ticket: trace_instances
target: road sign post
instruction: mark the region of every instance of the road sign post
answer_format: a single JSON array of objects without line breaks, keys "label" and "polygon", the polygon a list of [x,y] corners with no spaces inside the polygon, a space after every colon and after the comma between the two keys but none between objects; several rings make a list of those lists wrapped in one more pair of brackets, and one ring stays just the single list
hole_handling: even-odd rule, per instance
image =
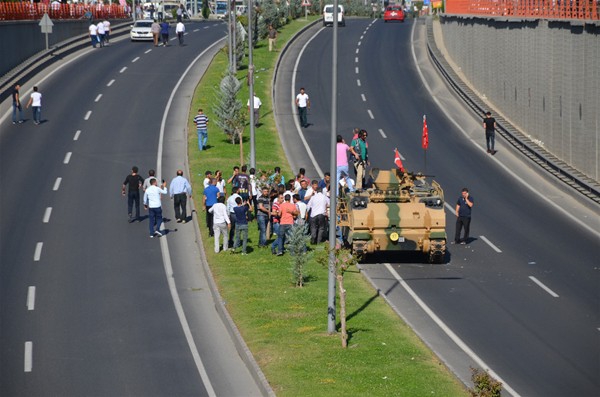
[{"label": "road sign post", "polygon": [[312,6],[311,5],[310,1],[306,0],[304,0],[301,4],[305,9],[305,20],[307,20],[308,11],[308,7]]},{"label": "road sign post", "polygon": [[49,33],[52,33],[52,29],[53,23],[46,12],[44,14],[38,25],[41,27],[41,33],[45,34],[45,38],[46,50],[48,50],[49,49],[48,36]]}]

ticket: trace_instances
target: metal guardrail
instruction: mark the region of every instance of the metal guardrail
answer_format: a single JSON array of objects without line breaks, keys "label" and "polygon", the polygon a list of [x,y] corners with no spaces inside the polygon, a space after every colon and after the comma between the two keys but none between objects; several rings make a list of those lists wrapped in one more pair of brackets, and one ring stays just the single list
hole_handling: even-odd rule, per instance
[{"label": "metal guardrail", "polygon": [[475,15],[501,17],[516,17],[525,18],[548,19],[592,20],[596,21],[600,20],[600,2],[597,0],[446,0],[445,11],[448,14]]},{"label": "metal guardrail", "polygon": [[[499,134],[522,153],[548,172],[595,203],[600,204],[600,186],[596,181],[572,167],[551,153],[537,145],[503,117],[499,116],[499,112],[494,112]],[[458,95],[474,112],[477,116],[482,117],[485,112],[490,110],[488,105],[460,78],[447,61],[435,43],[433,28],[433,19],[427,18],[427,47],[431,58],[441,74]]]}]

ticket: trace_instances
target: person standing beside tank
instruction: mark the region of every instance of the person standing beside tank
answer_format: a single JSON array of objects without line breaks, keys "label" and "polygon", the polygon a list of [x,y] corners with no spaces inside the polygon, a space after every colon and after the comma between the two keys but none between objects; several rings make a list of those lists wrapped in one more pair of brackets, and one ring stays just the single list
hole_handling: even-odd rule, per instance
[{"label": "person standing beside tank", "polygon": [[494,155],[496,152],[494,148],[495,144],[495,138],[496,120],[491,116],[491,112],[487,111],[483,120],[483,126],[485,130],[485,134],[487,149],[487,153]]},{"label": "person standing beside tank", "polygon": [[[454,243],[459,244],[466,244],[469,239],[471,216],[472,208],[474,204],[474,199],[469,193],[468,188],[463,188],[460,197],[458,198],[455,210],[457,218],[455,234]],[[462,228],[464,228],[464,238],[461,240],[460,236]]]}]

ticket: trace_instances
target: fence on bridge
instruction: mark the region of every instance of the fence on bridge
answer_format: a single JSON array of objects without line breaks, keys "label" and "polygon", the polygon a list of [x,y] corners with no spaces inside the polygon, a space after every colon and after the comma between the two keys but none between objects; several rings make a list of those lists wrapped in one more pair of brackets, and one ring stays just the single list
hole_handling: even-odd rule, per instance
[{"label": "fence on bridge", "polygon": [[87,5],[80,3],[67,4],[57,3],[45,4],[47,3],[13,2],[0,2],[0,20],[37,20],[42,18],[46,12],[51,19],[81,19],[90,17],[85,13],[89,10],[93,19],[115,19],[128,18],[129,16],[123,6],[117,4],[107,5],[100,4],[94,5]]},{"label": "fence on bridge", "polygon": [[445,10],[447,14],[464,14],[500,17],[498,16],[544,19],[565,19],[588,20],[600,20],[600,0],[447,0]]}]

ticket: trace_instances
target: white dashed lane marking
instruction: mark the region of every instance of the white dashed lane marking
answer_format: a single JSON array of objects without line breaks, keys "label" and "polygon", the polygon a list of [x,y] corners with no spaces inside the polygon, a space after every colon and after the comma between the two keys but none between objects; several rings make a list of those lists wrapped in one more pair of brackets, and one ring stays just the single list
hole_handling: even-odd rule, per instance
[{"label": "white dashed lane marking", "polygon": [[[383,130],[381,129],[378,130],[380,134],[383,138],[387,138],[387,137]],[[401,159],[404,160],[404,157],[403,159],[401,155]]]},{"label": "white dashed lane marking", "polygon": [[52,207],[47,207],[45,211],[43,219],[43,223],[47,223],[49,222],[52,210]]},{"label": "white dashed lane marking", "polygon": [[503,252],[489,240],[484,236],[482,235],[483,236],[478,236],[494,250],[499,253]]},{"label": "white dashed lane marking", "polygon": [[529,280],[530,279],[554,298],[558,298],[560,296],[557,294],[549,288],[536,278],[533,276],[529,276]]},{"label": "white dashed lane marking", "polygon": [[361,45],[361,41],[359,41],[357,45],[360,46]]},{"label": "white dashed lane marking", "polygon": [[33,345],[31,341],[27,341],[26,343],[25,341],[24,363],[24,372],[31,372],[32,370],[32,362],[33,358],[32,355]]},{"label": "white dashed lane marking", "polygon": [[81,130],[77,130],[73,138],[74,141],[77,141],[78,140],[81,133]]},{"label": "white dashed lane marking", "polygon": [[66,164],[68,164],[70,160],[72,153],[73,152],[67,152],[64,159],[63,163]]},{"label": "white dashed lane marking", "polygon": [[124,73],[127,69],[127,67],[123,67],[120,71],[119,73]]},{"label": "white dashed lane marking", "polygon": [[366,98],[364,94],[361,94],[361,98],[363,102],[366,102]]},{"label": "white dashed lane marking", "polygon": [[35,299],[36,287],[34,286],[29,286],[28,288],[27,299],[26,304],[29,311],[33,311],[35,307]]},{"label": "white dashed lane marking", "polygon": [[153,50],[151,49],[149,49],[145,51],[145,54],[147,54]]},{"label": "white dashed lane marking", "polygon": [[371,119],[374,119],[373,113],[372,112],[369,108],[367,111]]},{"label": "white dashed lane marking", "polygon": [[197,32],[200,30],[198,29],[194,29],[193,32]]},{"label": "white dashed lane marking", "polygon": [[110,87],[115,81],[113,78],[111,81],[110,80],[108,84],[107,82],[107,87]]},{"label": "white dashed lane marking", "polygon": [[34,261],[39,261],[41,257],[41,254],[43,246],[43,242],[38,242],[36,245],[35,251],[34,254]]},{"label": "white dashed lane marking", "polygon": [[100,94],[95,98],[95,102],[99,102],[102,97],[102,94]]},{"label": "white dashed lane marking", "polygon": [[92,113],[92,112],[93,111],[89,110],[84,117],[84,120],[88,120],[90,117]]},{"label": "white dashed lane marking", "polygon": [[358,74],[359,74],[359,68],[357,67],[355,67],[355,73]]},{"label": "white dashed lane marking", "polygon": [[137,57],[135,58],[130,62],[134,63],[141,58]]},{"label": "white dashed lane marking", "polygon": [[360,88],[361,84],[360,79],[357,79],[357,84]]},{"label": "white dashed lane marking", "polygon": [[357,48],[355,52],[357,55],[359,53],[359,49]]},{"label": "white dashed lane marking", "polygon": [[53,191],[57,191],[59,189],[62,179],[61,177],[57,177],[57,179],[56,179],[53,187]]}]

